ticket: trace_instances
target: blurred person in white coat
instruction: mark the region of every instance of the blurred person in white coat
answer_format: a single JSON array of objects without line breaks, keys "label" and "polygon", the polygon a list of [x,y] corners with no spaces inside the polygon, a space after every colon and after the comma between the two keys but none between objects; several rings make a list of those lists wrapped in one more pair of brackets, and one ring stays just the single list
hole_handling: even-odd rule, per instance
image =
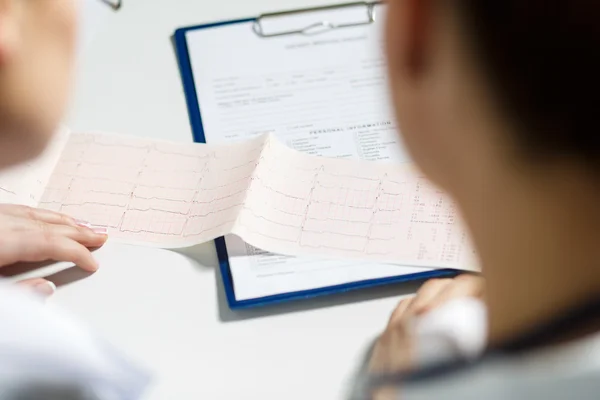
[{"label": "blurred person in white coat", "polygon": [[[129,400],[139,398],[148,381],[148,375],[131,365],[107,344],[56,310],[44,305],[43,299],[53,294],[56,288],[53,283],[41,278],[22,281],[15,284],[0,283],[0,400],[56,399],[73,400]],[[57,130],[65,111],[74,61],[78,48],[77,37],[80,0],[0,0],[0,170],[33,159],[42,153]],[[71,262],[91,273],[99,267],[89,249],[102,246],[107,239],[105,230],[89,227],[85,222],[52,212],[3,203],[0,207],[0,268],[20,262],[33,262],[51,260]]]}]

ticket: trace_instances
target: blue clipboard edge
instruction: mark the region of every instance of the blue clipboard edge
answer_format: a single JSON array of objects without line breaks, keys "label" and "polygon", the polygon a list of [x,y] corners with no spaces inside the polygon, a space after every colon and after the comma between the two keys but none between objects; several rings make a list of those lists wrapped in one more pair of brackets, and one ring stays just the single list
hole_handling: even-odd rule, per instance
[{"label": "blue clipboard edge", "polygon": [[[377,279],[367,280],[326,287],[239,301],[236,299],[233,279],[230,268],[225,238],[219,238],[214,241],[216,249],[225,292],[229,307],[233,310],[251,308],[329,295],[345,293],[350,291],[425,279],[455,276],[461,272],[449,269],[436,270],[420,273]],[[176,30],[174,36],[175,45],[186,101],[194,142],[205,143],[206,141],[189,52],[186,37],[186,32],[190,31],[210,28],[227,25],[252,22],[256,20],[255,18],[248,18],[180,28]]]}]

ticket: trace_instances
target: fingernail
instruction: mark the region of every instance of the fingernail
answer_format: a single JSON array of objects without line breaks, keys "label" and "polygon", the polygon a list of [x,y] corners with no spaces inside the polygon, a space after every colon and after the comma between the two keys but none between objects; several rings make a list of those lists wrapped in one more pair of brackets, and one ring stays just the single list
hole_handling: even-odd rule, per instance
[{"label": "fingernail", "polygon": [[102,226],[95,226],[87,222],[79,220],[76,220],[77,225],[86,228],[90,229],[93,232],[97,234],[106,235],[107,233],[107,228]]},{"label": "fingernail", "polygon": [[54,294],[56,290],[56,286],[53,282],[49,281],[47,281],[39,284],[35,286],[34,285],[34,289],[37,293],[46,297],[48,297]]},{"label": "fingernail", "polygon": [[93,232],[97,234],[105,235],[109,232],[108,231],[106,227],[97,227],[91,226],[90,228]]},{"label": "fingernail", "polygon": [[426,306],[421,306],[423,307],[419,307],[416,311],[415,309],[415,315],[420,316],[429,312],[430,308]]}]

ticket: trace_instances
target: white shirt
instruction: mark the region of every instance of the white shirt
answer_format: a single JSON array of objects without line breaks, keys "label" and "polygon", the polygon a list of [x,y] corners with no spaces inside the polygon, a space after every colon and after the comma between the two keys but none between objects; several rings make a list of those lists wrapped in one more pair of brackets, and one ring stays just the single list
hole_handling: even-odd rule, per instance
[{"label": "white shirt", "polygon": [[46,305],[34,295],[6,283],[0,283],[0,400],[25,399],[104,400],[134,400],[139,399],[149,381],[149,375],[125,359],[109,344],[95,336],[86,329],[50,305]]}]

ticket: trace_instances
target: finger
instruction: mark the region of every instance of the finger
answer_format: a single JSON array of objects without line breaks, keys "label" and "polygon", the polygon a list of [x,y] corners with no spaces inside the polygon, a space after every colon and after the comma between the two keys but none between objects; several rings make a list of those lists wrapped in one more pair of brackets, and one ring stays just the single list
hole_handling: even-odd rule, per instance
[{"label": "finger", "polygon": [[408,308],[409,308],[411,304],[414,300],[414,296],[409,298],[403,299],[398,305],[392,314],[388,322],[388,326],[395,325],[402,321]]},{"label": "finger", "polygon": [[82,222],[63,214],[48,210],[19,205],[6,204],[4,205],[0,205],[0,212],[21,218],[53,224],[76,226],[83,223]]},{"label": "finger", "polygon": [[75,264],[86,271],[93,272],[97,270],[98,266],[91,253],[86,247],[74,240],[64,236],[47,234],[43,232],[28,232],[9,235],[0,239],[0,265],[10,265],[19,262],[38,262],[51,260],[71,262]]},{"label": "finger", "polygon": [[398,388],[391,386],[386,386],[375,391],[372,396],[372,400],[396,400],[399,398],[398,395]]},{"label": "finger", "polygon": [[416,295],[415,299],[412,303],[408,311],[416,315],[422,314],[432,300],[446,287],[452,283],[452,279],[431,279],[421,286]]},{"label": "finger", "polygon": [[44,224],[40,228],[47,233],[54,236],[63,236],[74,240],[88,248],[98,248],[105,244],[106,240],[107,240],[106,229],[102,228],[90,228],[79,226],[56,225],[50,224]]},{"label": "finger", "polygon": [[46,298],[51,296],[55,293],[56,289],[56,285],[52,282],[42,278],[35,278],[33,279],[29,279],[17,282],[18,285],[25,287],[31,290],[37,294],[42,296]]},{"label": "finger", "polygon": [[397,324],[386,329],[379,338],[377,342],[369,365],[369,369],[374,372],[398,372],[408,369],[412,361],[413,357],[412,350],[413,344],[410,327],[406,324]]},{"label": "finger", "polygon": [[449,301],[457,298],[472,297],[480,298],[483,296],[484,286],[484,279],[481,277],[465,274],[454,279],[451,284],[447,286],[433,299],[432,299],[427,307],[428,310],[439,306]]}]

